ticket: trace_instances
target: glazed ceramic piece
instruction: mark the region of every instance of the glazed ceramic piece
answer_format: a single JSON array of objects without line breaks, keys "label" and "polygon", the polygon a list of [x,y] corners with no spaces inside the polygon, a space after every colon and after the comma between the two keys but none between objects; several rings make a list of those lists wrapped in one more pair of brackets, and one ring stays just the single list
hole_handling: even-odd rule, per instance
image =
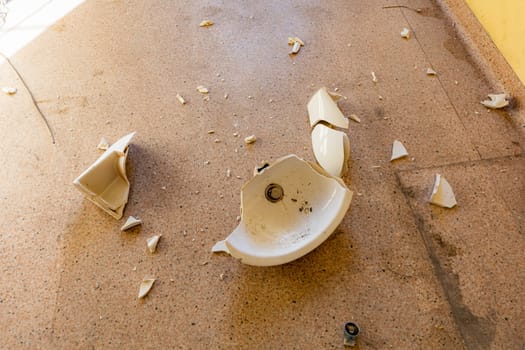
[{"label": "glazed ceramic piece", "polygon": [[323,87],[316,92],[310,100],[307,106],[309,116],[310,124],[312,127],[322,121],[340,128],[348,128],[349,122],[340,110],[337,104],[327,91],[325,87]]},{"label": "glazed ceramic piece", "polygon": [[134,227],[142,224],[143,223],[142,220],[139,219],[133,216],[129,216],[124,225],[121,227],[121,231],[125,231]]},{"label": "glazed ceramic piece", "polygon": [[488,108],[495,109],[503,108],[509,105],[508,97],[507,94],[503,93],[504,94],[488,94],[489,100],[487,100],[481,101],[481,104]]},{"label": "glazed ceramic piece", "polygon": [[140,286],[138,295],[138,299],[141,299],[145,297],[150,291],[155,281],[155,279],[153,278],[144,278]]},{"label": "glazed ceramic piece", "polygon": [[456,201],[454,193],[451,186],[445,178],[441,174],[436,174],[435,181],[433,189],[430,200],[430,203],[446,208],[452,208],[457,205],[457,201]]},{"label": "glazed ceramic piece", "polygon": [[408,152],[404,146],[400,141],[396,140],[394,140],[392,148],[391,162],[392,161],[408,156]]},{"label": "glazed ceramic piece", "polygon": [[158,243],[162,235],[155,235],[147,239],[147,247],[150,253],[155,253]]},{"label": "glazed ceramic piece", "polygon": [[126,175],[126,163],[128,146],[135,133],[135,131],[123,137],[115,143],[106,151],[86,170],[73,182],[76,188],[83,192],[87,198],[116,219],[120,219],[128,199],[130,184]]},{"label": "glazed ceramic piece", "polygon": [[350,149],[348,137],[344,132],[332,129],[322,124],[317,124],[314,128],[311,135],[312,139],[312,145],[315,157],[320,166],[331,175],[337,177],[341,177],[343,173],[347,170],[347,165]]},{"label": "glazed ceramic piece", "polygon": [[258,174],[244,185],[241,192],[241,221],[238,226],[227,238],[224,243],[219,242],[214,246],[213,251],[226,251],[247,265],[268,266],[284,264],[303,256],[317,247],[328,238],[341,222],[350,205],[352,193],[339,178],[332,177],[314,164],[305,161],[294,155],[288,155],[278,160],[272,165],[259,168]]}]

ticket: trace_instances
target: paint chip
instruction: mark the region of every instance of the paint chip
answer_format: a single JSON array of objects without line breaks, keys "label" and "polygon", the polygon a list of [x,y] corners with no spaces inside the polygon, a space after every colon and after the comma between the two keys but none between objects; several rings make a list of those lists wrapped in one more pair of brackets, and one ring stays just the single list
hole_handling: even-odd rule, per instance
[{"label": "paint chip", "polygon": [[123,226],[121,227],[121,231],[124,231],[134,227],[142,224],[142,221],[139,219],[133,216],[129,216],[127,220]]},{"label": "paint chip", "polygon": [[158,243],[162,235],[158,234],[160,235],[155,235],[147,239],[147,247],[150,253],[155,253],[157,246]]},{"label": "paint chip", "polygon": [[201,27],[208,27],[213,25],[215,23],[211,20],[208,19],[201,21],[199,25]]},{"label": "paint chip", "polygon": [[441,174],[436,174],[434,186],[432,192],[430,199],[430,203],[446,208],[452,208],[457,205],[454,193],[451,186],[445,178]]},{"label": "paint chip", "polygon": [[150,291],[155,281],[155,279],[153,278],[144,278],[140,286],[139,292],[138,295],[138,299],[141,299],[145,297]]},{"label": "paint chip", "polygon": [[410,37],[410,30],[407,28],[403,28],[401,32],[400,33],[401,37],[402,37],[408,40]]},{"label": "paint chip", "polygon": [[509,105],[508,96],[507,94],[503,93],[501,94],[488,94],[489,100],[487,100],[481,101],[481,104],[488,108],[495,109],[503,108]]},{"label": "paint chip", "polygon": [[399,141],[398,140],[394,140],[392,148],[392,152],[391,161],[408,156],[408,153],[406,149],[403,144]]}]

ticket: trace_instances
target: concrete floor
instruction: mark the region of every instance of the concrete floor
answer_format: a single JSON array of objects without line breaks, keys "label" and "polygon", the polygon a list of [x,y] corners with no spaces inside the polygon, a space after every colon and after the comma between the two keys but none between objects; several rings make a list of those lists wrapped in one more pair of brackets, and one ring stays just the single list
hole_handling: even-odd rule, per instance
[{"label": "concrete floor", "polygon": [[[25,89],[5,61],[0,66],[1,85],[19,87],[16,96],[0,95],[1,213],[0,224],[0,348],[5,349],[39,348],[50,349],[165,349],[342,349],[342,324],[353,319],[362,328],[356,349],[523,349],[525,316],[525,169],[523,132],[515,121],[520,110],[488,111],[478,103],[499,84],[480,71],[434,0],[406,0],[406,6],[423,9],[419,13],[407,8],[382,9],[395,2],[383,0],[319,1],[148,1],[88,0],[11,58],[26,80],[57,137],[54,146]],[[305,104],[320,86],[338,89],[349,98],[340,104],[343,113],[360,115],[362,123],[352,123],[348,132],[351,145],[350,172],[344,181],[357,194],[342,224],[326,242],[307,256],[284,266],[261,268],[246,266],[227,256],[210,254],[210,247],[235,227],[240,203],[240,189],[258,163],[292,153],[313,161]],[[134,130],[138,132],[129,153],[130,201],[124,215],[140,215],[145,225],[130,233],[119,233],[121,223],[91,204],[72,185],[72,181],[100,155],[96,147],[102,135],[112,141]],[[459,205],[450,211],[427,204],[435,172],[443,174],[453,186]],[[392,140],[402,140],[412,158],[389,163]],[[158,280],[145,300],[135,299],[143,276],[155,276]],[[287,36],[297,35],[307,43],[296,57],[288,57]],[[156,255],[146,254],[145,239],[154,234],[163,234]],[[194,90],[198,84],[210,87],[209,102]],[[259,138],[254,147],[245,147],[242,137],[253,134]],[[398,33],[407,26],[416,33],[407,42]],[[200,29],[199,22],[209,17],[216,25]],[[178,92],[189,101],[182,107],[174,97]],[[426,76],[426,67],[434,67],[439,76]],[[377,73],[378,84],[372,83],[370,71]]]}]

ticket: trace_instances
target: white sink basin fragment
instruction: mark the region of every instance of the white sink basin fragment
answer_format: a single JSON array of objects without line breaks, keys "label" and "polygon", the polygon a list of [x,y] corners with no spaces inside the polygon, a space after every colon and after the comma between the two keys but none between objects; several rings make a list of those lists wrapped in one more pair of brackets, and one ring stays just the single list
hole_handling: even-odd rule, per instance
[{"label": "white sink basin fragment", "polygon": [[73,182],[76,188],[83,192],[87,198],[116,219],[120,219],[128,199],[130,184],[126,175],[126,163],[128,146],[136,132],[132,132],[119,140],[109,148],[86,170]]},{"label": "white sink basin fragment", "polygon": [[317,247],[329,237],[341,222],[350,205],[352,193],[340,179],[328,175],[320,168],[293,155],[288,155],[265,167],[243,186],[241,193],[241,221],[238,226],[224,241],[218,242],[213,251],[224,251],[248,265],[265,266],[284,264],[303,256]]},{"label": "white sink basin fragment", "polygon": [[349,120],[345,117],[332,97],[327,91],[325,87],[323,87],[314,94],[310,100],[307,106],[311,128],[320,122],[325,122],[337,127],[347,129],[349,125]]},{"label": "white sink basin fragment", "polygon": [[340,177],[346,170],[350,149],[348,136],[344,132],[333,129],[323,124],[317,124],[314,128],[311,135],[312,139],[312,145],[315,157],[320,166],[333,176]]}]

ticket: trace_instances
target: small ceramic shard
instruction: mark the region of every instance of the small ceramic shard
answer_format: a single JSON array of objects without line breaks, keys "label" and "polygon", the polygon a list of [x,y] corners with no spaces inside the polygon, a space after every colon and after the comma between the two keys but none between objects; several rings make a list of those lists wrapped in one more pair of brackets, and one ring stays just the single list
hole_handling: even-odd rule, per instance
[{"label": "small ceramic shard", "polygon": [[147,239],[147,247],[150,253],[155,253],[157,245],[162,235],[155,235]]},{"label": "small ceramic shard", "polygon": [[207,133],[209,134],[213,134],[216,132],[213,130],[208,130]]},{"label": "small ceramic shard", "polygon": [[179,102],[183,105],[187,103],[186,102],[184,98],[179,94],[176,94],[176,97]]},{"label": "small ceramic shard", "polygon": [[201,85],[198,85],[200,86],[196,86],[198,87],[196,88],[199,93],[203,94],[207,94],[209,93],[209,89]]},{"label": "small ceramic shard", "polygon": [[142,224],[142,220],[139,219],[133,216],[129,216],[125,223],[121,228],[121,231],[125,231],[129,229]]},{"label": "small ceramic shard", "polygon": [[224,99],[228,99],[229,98],[229,94],[225,93],[227,94],[224,94]]},{"label": "small ceramic shard", "polygon": [[430,199],[430,203],[446,208],[453,208],[457,204],[454,193],[451,186],[445,178],[439,174],[436,174],[434,186],[432,192]]},{"label": "small ceramic shard", "polygon": [[301,48],[301,44],[297,41],[293,44],[293,47],[291,53],[292,54],[297,54],[299,52]]},{"label": "small ceramic shard", "polygon": [[503,108],[504,107],[508,106],[509,103],[507,94],[503,93],[504,94],[488,94],[489,100],[487,100],[481,101],[481,104],[488,108],[495,109]]},{"label": "small ceramic shard", "polygon": [[437,72],[433,69],[429,67],[430,68],[427,68],[426,74],[430,76],[436,76],[437,74]]},{"label": "small ceramic shard", "polygon": [[406,38],[404,39],[409,39],[410,37],[410,30],[407,28],[403,28],[403,29],[400,33],[401,37]]},{"label": "small ceramic shard", "polygon": [[228,254],[230,254],[230,252],[227,246],[226,245],[226,241],[224,240],[220,241],[219,241],[212,247],[212,251],[213,253],[224,252]]},{"label": "small ceramic shard", "polygon": [[214,139],[214,143],[219,143],[222,141],[219,139]]},{"label": "small ceramic shard", "polygon": [[318,163],[326,172],[335,177],[339,177],[346,172],[350,150],[348,137],[343,131],[335,130],[323,124],[317,124],[314,128],[311,134],[314,155]]},{"label": "small ceramic shard", "polygon": [[391,161],[407,156],[408,156],[408,153],[406,149],[403,144],[399,141],[398,140],[394,140],[392,148],[392,152]]},{"label": "small ceramic shard", "polygon": [[371,74],[373,83],[377,83],[378,81],[377,77],[376,76],[375,72],[372,71]]},{"label": "small ceramic shard", "polygon": [[155,281],[155,278],[144,278],[140,286],[139,292],[138,295],[138,299],[141,299],[145,297],[150,291]]},{"label": "small ceramic shard", "polygon": [[211,20],[206,19],[206,20],[201,21],[199,25],[201,27],[208,27],[213,25],[215,23]]},{"label": "small ceramic shard", "polygon": [[354,114],[350,114],[349,117],[349,119],[354,121],[358,123],[361,123],[361,119],[358,116]]},{"label": "small ceramic shard", "polygon": [[5,94],[12,95],[17,93],[17,88],[15,87],[3,87],[2,90]]},{"label": "small ceramic shard", "polygon": [[247,137],[244,140],[245,143],[247,144],[251,144],[255,143],[257,139],[255,135],[251,135]]},{"label": "small ceramic shard", "polygon": [[328,93],[332,98],[335,102],[339,101],[339,100],[344,98],[345,99],[347,98],[341,94],[340,94],[337,92],[326,91],[328,92]]},{"label": "small ceramic shard", "polygon": [[299,43],[300,46],[304,46],[305,44],[300,38],[296,37],[289,37],[288,40],[288,45],[293,46],[297,43]]},{"label": "small ceramic shard", "polygon": [[97,144],[97,149],[101,150],[106,151],[109,147],[110,146],[107,140],[103,137],[102,137],[98,145]]},{"label": "small ceramic shard", "polygon": [[229,169],[227,169],[226,174],[227,179],[228,178],[231,177],[231,170]]}]

